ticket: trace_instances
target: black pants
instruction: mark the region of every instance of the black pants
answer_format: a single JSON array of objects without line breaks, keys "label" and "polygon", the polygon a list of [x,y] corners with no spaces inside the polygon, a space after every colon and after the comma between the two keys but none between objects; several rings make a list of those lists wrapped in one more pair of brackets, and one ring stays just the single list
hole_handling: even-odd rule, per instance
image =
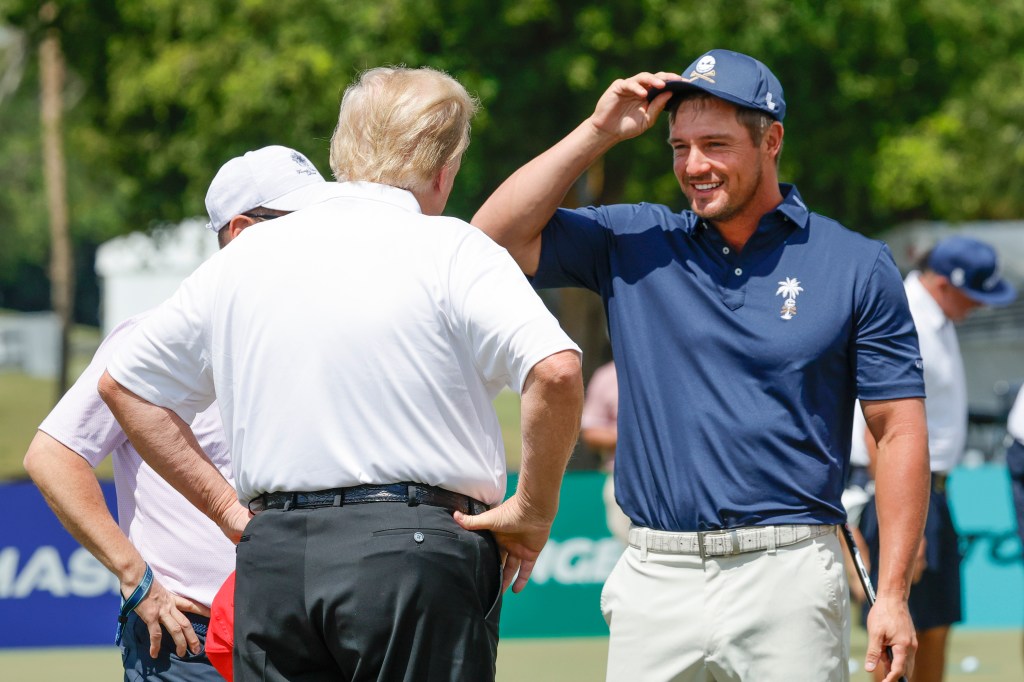
[{"label": "black pants", "polygon": [[444,508],[383,502],[316,509],[270,510],[259,513],[249,524],[238,547],[237,564],[234,671],[236,681],[388,681],[425,682],[485,681],[494,680],[500,606],[500,559],[492,534],[464,531]]},{"label": "black pants", "polygon": [[[962,620],[961,556],[958,536],[945,492],[933,489],[930,493],[928,513],[924,532],[926,567],[919,582],[911,586],[908,604],[910,613],[916,628],[921,631],[937,627],[949,626]],[[871,578],[874,585],[878,586],[879,526],[875,502],[873,499],[863,511],[860,527],[871,553]],[[866,621],[870,608],[865,606],[862,612],[862,623],[866,625]]]}]

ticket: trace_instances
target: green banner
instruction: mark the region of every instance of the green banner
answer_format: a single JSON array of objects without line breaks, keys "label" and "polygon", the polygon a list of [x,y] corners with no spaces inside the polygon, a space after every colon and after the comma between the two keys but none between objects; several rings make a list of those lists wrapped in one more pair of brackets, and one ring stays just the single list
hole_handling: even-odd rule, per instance
[{"label": "green banner", "polygon": [[[505,594],[501,617],[501,638],[540,637],[608,636],[608,629],[600,611],[600,593],[605,580],[625,548],[620,542],[612,537],[606,525],[602,491],[606,476],[599,472],[572,472],[567,474],[562,489],[559,511],[553,526],[551,538],[542,553],[526,588],[519,595],[509,591]],[[510,473],[508,487],[509,492],[516,490],[517,477]]]}]

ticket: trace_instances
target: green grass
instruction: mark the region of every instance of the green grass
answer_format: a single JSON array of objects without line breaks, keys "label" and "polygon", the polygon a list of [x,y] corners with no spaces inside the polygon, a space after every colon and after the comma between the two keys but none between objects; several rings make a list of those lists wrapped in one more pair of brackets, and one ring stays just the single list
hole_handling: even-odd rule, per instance
[{"label": "green grass", "polygon": [[[596,682],[604,679],[604,668],[607,651],[607,638],[567,638],[540,640],[518,639],[503,640],[499,646],[497,682]],[[0,669],[4,681],[62,682],[67,679],[82,682],[98,682],[121,678],[120,656],[114,647],[92,648],[68,649],[0,650]],[[949,649],[946,682],[1020,682],[1024,677],[1021,633],[1017,631],[959,631],[954,629]],[[863,662],[865,639],[863,630],[856,628],[853,633],[854,661]],[[960,669],[960,663],[966,655],[978,658],[980,665],[975,673],[966,673]],[[868,682],[871,678],[861,670],[851,676],[851,682]]]},{"label": "green grass", "polygon": [[21,462],[25,452],[39,424],[49,411],[55,399],[55,389],[54,382],[37,379],[21,374],[5,373],[0,375],[0,480],[25,477]]}]

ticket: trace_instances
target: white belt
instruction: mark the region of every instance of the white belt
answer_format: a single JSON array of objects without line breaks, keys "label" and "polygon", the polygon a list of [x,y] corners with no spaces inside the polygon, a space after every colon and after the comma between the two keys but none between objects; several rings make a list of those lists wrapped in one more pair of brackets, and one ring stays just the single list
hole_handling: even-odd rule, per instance
[{"label": "white belt", "polygon": [[751,527],[701,532],[671,532],[631,526],[628,535],[628,542],[631,547],[655,553],[700,555],[705,556],[725,556],[757,551],[790,545],[835,532],[835,525],[779,525],[777,526]]}]

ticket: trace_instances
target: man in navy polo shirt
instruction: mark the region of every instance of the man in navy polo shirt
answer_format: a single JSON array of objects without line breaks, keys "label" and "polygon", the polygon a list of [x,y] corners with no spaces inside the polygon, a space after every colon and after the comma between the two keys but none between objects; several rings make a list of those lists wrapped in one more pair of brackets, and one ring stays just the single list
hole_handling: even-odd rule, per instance
[{"label": "man in navy polo shirt", "polygon": [[[887,645],[895,655],[886,680],[896,680],[912,663],[916,640],[907,608],[912,563],[922,532],[927,502],[928,474],[921,360],[902,282],[887,248],[809,210],[794,186],[778,184],[777,171],[786,105],[779,81],[762,63],[744,55],[717,49],[700,56],[681,76],[644,73],[611,84],[592,115],[564,139],[515,173],[487,201],[472,221],[509,250],[536,287],[587,287],[604,297],[619,376],[620,400],[615,482],[618,501],[632,521],[628,548],[606,584],[601,604],[610,628],[608,680],[848,680],[850,607],[836,525],[846,520],[840,500],[848,461],[854,400],[860,397],[869,426],[880,443],[877,496],[883,527],[878,600],[871,613],[866,669],[876,668]],[[650,204],[559,209],[559,204],[576,178],[613,145],[645,132],[667,107],[674,172],[692,209],[681,212]]]}]

